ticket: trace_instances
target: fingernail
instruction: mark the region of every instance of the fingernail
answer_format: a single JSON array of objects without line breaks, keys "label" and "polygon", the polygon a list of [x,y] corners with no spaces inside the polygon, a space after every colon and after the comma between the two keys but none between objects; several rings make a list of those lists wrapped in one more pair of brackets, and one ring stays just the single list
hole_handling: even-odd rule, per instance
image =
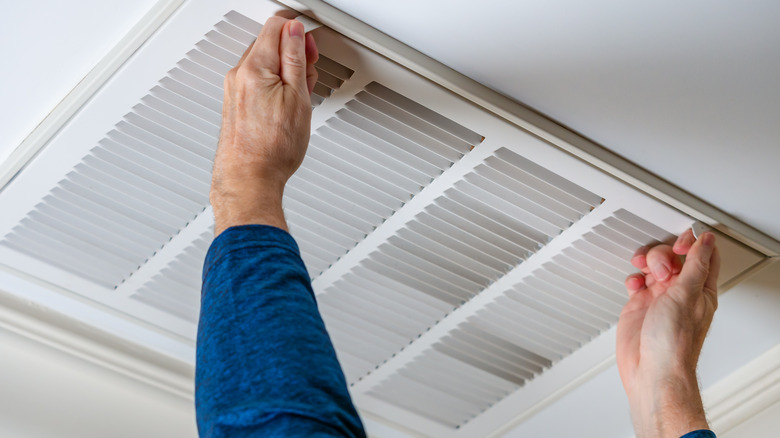
[{"label": "fingernail", "polygon": [[660,281],[664,281],[668,279],[670,274],[670,271],[668,267],[664,265],[659,263],[651,266],[651,270],[656,279]]},{"label": "fingernail", "polygon": [[716,239],[714,234],[710,232],[707,232],[702,235],[702,244],[705,246],[709,247],[714,246],[715,240]]},{"label": "fingernail", "polygon": [[289,27],[289,35],[292,37],[303,37],[304,33],[304,28],[303,24],[298,21],[294,20],[292,20]]}]

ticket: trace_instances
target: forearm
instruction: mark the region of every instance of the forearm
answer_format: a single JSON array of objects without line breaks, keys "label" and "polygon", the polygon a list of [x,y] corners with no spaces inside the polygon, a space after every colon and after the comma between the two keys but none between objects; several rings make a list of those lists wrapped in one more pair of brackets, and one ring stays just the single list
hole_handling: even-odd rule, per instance
[{"label": "forearm", "polygon": [[708,428],[695,373],[691,372],[682,372],[647,379],[636,387],[629,398],[634,426],[637,438],[678,438],[692,431]]}]

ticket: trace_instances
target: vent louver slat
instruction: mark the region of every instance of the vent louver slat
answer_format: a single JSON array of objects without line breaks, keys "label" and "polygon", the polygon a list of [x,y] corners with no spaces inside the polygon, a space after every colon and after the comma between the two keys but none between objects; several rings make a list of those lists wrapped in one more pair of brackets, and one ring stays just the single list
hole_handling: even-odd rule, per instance
[{"label": "vent louver slat", "polygon": [[[413,197],[473,147],[454,137],[450,138],[450,143],[434,142],[419,129],[441,130],[455,124],[444,117],[426,114],[435,124],[404,113],[398,105],[409,105],[410,100],[378,84],[371,83],[365,89],[381,89],[385,99],[375,107],[360,102],[362,115],[352,112],[357,98],[351,100],[319,129],[312,134],[306,157],[300,169],[290,180],[285,191],[285,209],[292,234],[298,239],[303,257],[313,278],[324,271]],[[395,157],[392,166],[387,165],[387,155]],[[478,134],[471,134],[470,138],[483,139]],[[317,224],[314,229],[307,229],[313,222]],[[468,132],[467,128],[459,127],[460,132]],[[459,299],[464,299],[467,294],[461,294]]]},{"label": "vent louver slat", "polygon": [[[312,139],[312,143],[327,149],[371,173],[385,181],[390,185],[394,185],[408,193],[414,193],[430,182],[430,176],[407,163],[403,159],[395,158],[392,149],[365,148],[363,143],[356,139],[349,136],[335,128],[326,126],[319,129]],[[337,120],[331,120],[335,126]]]},{"label": "vent louver slat", "polygon": [[242,29],[246,32],[253,36],[252,42],[254,39],[260,32],[263,26],[258,22],[238,12],[234,11],[230,11],[224,15],[225,21]]},{"label": "vent louver slat", "polygon": [[196,239],[169,264],[142,286],[131,298],[195,323],[199,314],[201,278],[202,265],[207,251],[213,239],[213,230],[207,230]]},{"label": "vent louver slat", "polygon": [[[512,167],[515,174],[523,173],[536,181],[534,187],[515,184],[516,196],[543,195],[559,209],[566,208],[571,219],[578,219],[601,203],[601,198],[572,185],[562,178],[536,166],[525,158],[502,148],[457,182],[360,262],[360,271],[354,270],[336,282],[319,297],[320,306],[338,352],[343,349],[359,359],[361,363],[350,363],[347,379],[354,381],[377,366],[445,316],[447,312],[467,301],[529,257],[571,224],[569,220],[556,215],[557,227],[547,220],[554,212],[537,203],[532,211],[524,210],[499,198],[504,191],[496,181],[497,173],[486,171],[499,165]],[[354,348],[354,342],[368,342],[374,345],[370,353]],[[361,327],[359,334],[347,329],[353,322]],[[381,293],[383,299],[377,299],[376,284],[385,286]],[[387,305],[387,301],[404,302],[405,306]],[[378,347],[393,339],[393,343],[383,349]],[[461,351],[445,345],[449,352]],[[524,379],[529,377],[526,371],[521,371]],[[565,197],[559,193],[564,189],[568,190]],[[386,336],[391,332],[396,334],[391,339]],[[492,159],[500,156],[499,163]],[[426,304],[420,302],[425,296]]]},{"label": "vent louver slat", "polygon": [[483,141],[484,137],[451,120],[415,101],[399,94],[384,86],[375,82],[366,86],[366,92],[377,97],[434,126],[439,127],[444,135],[451,135],[460,139],[467,145],[477,145]]},{"label": "vent louver slat", "polygon": [[[429,350],[371,389],[368,393],[377,398],[419,413],[450,427],[459,427],[600,334],[615,323],[626,298],[623,292],[623,279],[636,268],[617,256],[602,257],[605,251],[591,242],[596,238],[605,243],[626,245],[623,250],[631,253],[641,246],[671,238],[668,233],[633,214],[621,209],[602,221],[549,261],[523,276],[522,280],[453,329],[431,346],[436,353]],[[434,373],[430,370],[451,369],[453,363],[459,363],[459,368],[468,370],[462,378],[454,379],[446,373]],[[403,396],[399,388],[424,394],[423,398]],[[479,383],[486,373],[497,383],[492,387]],[[599,198],[580,191],[576,197],[594,202]],[[518,158],[499,151],[507,159],[519,165]],[[461,409],[440,409],[442,405]],[[473,392],[477,385],[483,392]]]},{"label": "vent louver slat", "polygon": [[[514,390],[516,386],[490,373],[434,350],[430,350],[418,358],[408,368],[415,371],[400,370],[398,379],[392,385],[382,386],[368,394],[422,415],[453,428],[460,424],[452,418],[471,417],[475,411],[480,412],[482,406],[489,406]],[[425,399],[417,397],[419,388],[434,387],[438,388],[438,394],[433,395],[429,394]],[[460,400],[459,409],[453,409],[451,400]],[[438,402],[445,399],[444,404]],[[440,371],[446,369],[446,374]]]}]

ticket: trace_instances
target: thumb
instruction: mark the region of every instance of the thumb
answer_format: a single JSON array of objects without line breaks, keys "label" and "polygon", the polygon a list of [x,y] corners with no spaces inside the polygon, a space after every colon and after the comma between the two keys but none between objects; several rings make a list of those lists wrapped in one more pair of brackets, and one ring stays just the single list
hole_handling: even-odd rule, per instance
[{"label": "thumb", "polygon": [[697,294],[701,293],[705,286],[710,287],[717,284],[718,266],[717,260],[713,263],[713,256],[718,257],[715,253],[715,236],[711,233],[704,233],[691,247],[687,255],[681,272],[678,278],[686,294]]},{"label": "thumb", "polygon": [[301,91],[304,96],[308,94],[306,78],[306,70],[307,64],[305,50],[304,28],[303,24],[294,20],[287,22],[282,32],[280,48],[280,56],[281,60],[280,73],[281,78],[284,84],[289,85]]}]

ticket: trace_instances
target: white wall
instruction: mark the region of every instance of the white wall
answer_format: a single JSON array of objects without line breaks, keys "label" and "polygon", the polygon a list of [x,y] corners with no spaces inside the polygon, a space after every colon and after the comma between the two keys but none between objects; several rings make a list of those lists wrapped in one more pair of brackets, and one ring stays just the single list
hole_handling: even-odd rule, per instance
[{"label": "white wall", "polygon": [[756,415],[749,420],[724,434],[720,434],[719,438],[774,438],[780,435],[780,401],[779,401]]},{"label": "white wall", "polygon": [[0,436],[18,438],[197,438],[193,402],[171,395],[8,331],[0,328]]}]

